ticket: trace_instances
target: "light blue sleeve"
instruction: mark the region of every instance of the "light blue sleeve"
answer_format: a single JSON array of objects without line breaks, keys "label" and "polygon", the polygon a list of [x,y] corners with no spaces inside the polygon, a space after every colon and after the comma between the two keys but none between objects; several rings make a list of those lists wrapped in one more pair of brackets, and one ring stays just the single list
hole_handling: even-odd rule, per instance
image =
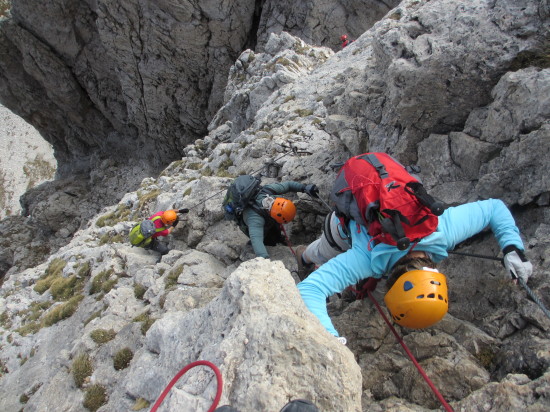
[{"label": "light blue sleeve", "polygon": [[487,227],[490,227],[498,242],[501,249],[509,245],[515,245],[519,250],[524,250],[523,243],[513,217],[507,207],[501,200],[495,199],[486,200],[469,203],[455,207],[448,208],[439,219],[438,231],[443,233],[447,242],[447,250],[452,250],[459,243],[479,233]]},{"label": "light blue sleeve", "polygon": [[362,235],[352,233],[353,245],[357,245],[347,251],[333,258],[311,274],[297,286],[304,302],[308,308],[320,321],[323,326],[333,335],[339,336],[328,314],[326,304],[326,298],[336,293],[339,293],[349,286],[354,285],[362,279],[372,276],[370,261],[371,255],[370,251],[365,247],[360,246],[365,244],[363,239],[356,239]]}]

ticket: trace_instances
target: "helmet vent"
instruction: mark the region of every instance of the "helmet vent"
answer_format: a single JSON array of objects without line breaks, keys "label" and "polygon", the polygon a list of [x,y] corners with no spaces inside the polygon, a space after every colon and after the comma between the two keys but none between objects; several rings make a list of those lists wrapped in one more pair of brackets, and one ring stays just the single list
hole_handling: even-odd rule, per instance
[{"label": "helmet vent", "polygon": [[418,295],[417,298],[418,299],[423,299],[425,297],[422,293],[422,295]]},{"label": "helmet vent", "polygon": [[430,283],[433,284],[437,285],[441,285],[441,283],[437,281],[433,280],[431,280]]},{"label": "helmet vent", "polygon": [[438,295],[438,299],[440,300],[444,300],[444,298],[440,295]]},{"label": "helmet vent", "polygon": [[409,281],[405,281],[403,285],[404,291],[408,291],[412,289],[415,286]]},{"label": "helmet vent", "polygon": [[430,294],[426,296],[429,298],[435,299],[433,298],[435,298],[435,294],[433,293]]}]

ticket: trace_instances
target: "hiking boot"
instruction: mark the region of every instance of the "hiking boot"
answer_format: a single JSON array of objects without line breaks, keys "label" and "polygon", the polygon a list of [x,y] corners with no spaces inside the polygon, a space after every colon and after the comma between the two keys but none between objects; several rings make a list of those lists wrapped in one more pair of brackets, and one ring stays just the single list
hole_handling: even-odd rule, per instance
[{"label": "hiking boot", "polygon": [[302,256],[307,247],[308,246],[301,245],[296,248],[296,256],[298,267],[298,276],[301,282],[308,277],[307,276],[313,272],[316,268],[314,263],[307,264],[303,262]]}]

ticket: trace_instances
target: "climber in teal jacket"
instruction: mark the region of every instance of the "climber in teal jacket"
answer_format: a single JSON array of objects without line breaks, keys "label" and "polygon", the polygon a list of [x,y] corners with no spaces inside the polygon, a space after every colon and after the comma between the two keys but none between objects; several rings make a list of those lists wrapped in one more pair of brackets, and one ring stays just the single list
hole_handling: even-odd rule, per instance
[{"label": "climber in teal jacket", "polygon": [[[440,217],[436,231],[416,244],[412,253],[420,253],[433,263],[437,263],[448,257],[448,251],[452,250],[461,242],[490,227],[504,253],[504,263],[507,270],[526,281],[532,272],[532,265],[523,255],[524,248],[518,229],[510,212],[501,200],[490,199],[448,208]],[[323,326],[333,335],[339,336],[328,315],[326,305],[326,298],[370,277],[380,278],[389,273],[396,264],[409,253],[410,249],[401,251],[394,246],[380,243],[369,249],[370,238],[365,227],[357,224],[352,220],[349,224],[349,232],[351,236],[351,247],[323,264],[298,285],[299,291],[307,307],[320,321]]]},{"label": "climber in teal jacket", "polygon": [[274,246],[279,243],[284,243],[285,239],[281,232],[280,224],[288,223],[294,218],[296,211],[295,205],[290,200],[275,196],[291,192],[303,192],[313,197],[318,197],[318,190],[316,185],[312,184],[304,184],[293,181],[286,181],[288,182],[275,183],[265,185],[256,196],[251,206],[247,207],[243,210],[243,223],[245,224],[240,226],[241,230],[250,238],[251,244],[255,253],[258,257],[270,258],[265,245]]}]

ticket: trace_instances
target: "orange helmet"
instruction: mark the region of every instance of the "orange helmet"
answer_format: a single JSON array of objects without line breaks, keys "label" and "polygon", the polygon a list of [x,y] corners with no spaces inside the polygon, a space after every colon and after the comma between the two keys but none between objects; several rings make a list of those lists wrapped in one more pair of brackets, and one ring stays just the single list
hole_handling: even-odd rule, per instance
[{"label": "orange helmet", "polygon": [[172,224],[176,221],[177,217],[177,214],[175,210],[166,210],[161,216],[161,220],[162,220],[164,224]]},{"label": "orange helmet", "polygon": [[293,202],[285,198],[277,197],[274,201],[271,207],[270,212],[270,216],[278,222],[282,224],[287,223],[293,220],[296,214],[296,208]]},{"label": "orange helmet", "polygon": [[409,271],[400,276],[384,297],[385,303],[395,322],[402,326],[414,329],[419,329],[428,327],[440,321],[448,311],[448,295],[446,277],[434,269],[428,268],[424,268],[421,270],[415,270]]},{"label": "orange helmet", "polygon": [[342,34],[344,35],[341,35],[340,40],[343,41],[347,40],[348,36],[346,34]]}]

